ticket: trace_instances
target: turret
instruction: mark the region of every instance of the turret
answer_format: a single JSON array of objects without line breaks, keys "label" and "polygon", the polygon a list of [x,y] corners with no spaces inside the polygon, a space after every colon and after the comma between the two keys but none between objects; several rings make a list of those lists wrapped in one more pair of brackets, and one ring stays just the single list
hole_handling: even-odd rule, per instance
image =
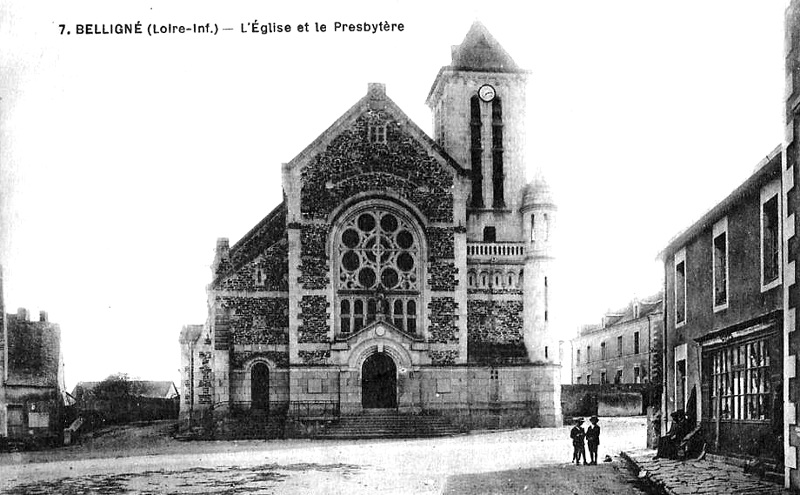
[{"label": "turret", "polygon": [[536,178],[524,188],[520,211],[520,216],[526,244],[526,252],[524,274],[524,300],[523,305],[526,346],[532,362],[558,362],[556,345],[549,335],[552,303],[551,298],[553,281],[551,275],[553,234],[556,208],[549,186],[541,174],[537,174]]}]

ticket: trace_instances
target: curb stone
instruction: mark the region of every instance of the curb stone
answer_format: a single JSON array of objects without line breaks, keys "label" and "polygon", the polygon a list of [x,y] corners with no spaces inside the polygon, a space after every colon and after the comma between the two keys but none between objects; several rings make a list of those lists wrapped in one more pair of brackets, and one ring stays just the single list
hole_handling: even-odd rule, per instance
[{"label": "curb stone", "polygon": [[708,495],[721,494],[782,495],[792,493],[779,485],[745,473],[741,469],[736,469],[724,463],[704,460],[700,461],[682,461],[662,459],[654,460],[655,450],[640,450],[629,452],[620,452],[620,457],[624,459],[629,469],[657,493],[663,495]]}]

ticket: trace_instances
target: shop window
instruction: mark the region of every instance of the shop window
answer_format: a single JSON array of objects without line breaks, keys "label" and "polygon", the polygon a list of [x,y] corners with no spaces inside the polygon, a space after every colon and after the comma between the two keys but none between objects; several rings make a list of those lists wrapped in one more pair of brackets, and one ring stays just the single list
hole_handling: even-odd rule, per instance
[{"label": "shop window", "polygon": [[710,363],[711,369],[705,372],[711,374],[711,403],[715,405],[719,399],[719,407],[712,407],[712,418],[716,419],[718,409],[722,420],[740,420],[767,421],[772,419],[772,386],[770,378],[770,369],[771,359],[767,337],[727,346],[711,351]]}]

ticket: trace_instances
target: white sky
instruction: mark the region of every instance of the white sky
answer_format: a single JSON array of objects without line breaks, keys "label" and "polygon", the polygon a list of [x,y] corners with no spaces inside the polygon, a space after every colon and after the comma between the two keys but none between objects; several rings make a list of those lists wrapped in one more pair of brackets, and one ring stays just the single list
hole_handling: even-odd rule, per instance
[{"label": "white sky", "polygon": [[[1,2],[0,9],[0,262],[4,268],[7,311],[45,309],[61,327],[68,389],[78,381],[100,379],[119,370],[144,379],[179,379],[178,335],[182,325],[206,321],[206,292],[216,237],[229,237],[233,244],[281,201],[280,169],[366,93],[367,82],[384,82],[390,97],[429,134],[432,120],[424,101],[439,68],[450,63],[450,46],[461,42],[472,22],[479,18],[521,67],[533,70],[529,92],[529,178],[537,166],[544,170],[559,204],[559,288],[553,321],[566,339],[582,324],[598,322],[604,311],[659,290],[663,275],[655,257],[669,239],[733,190],[782,139],[784,0],[738,1],[553,0],[526,2],[430,1],[237,3],[234,7],[218,2]],[[125,36],[60,36],[57,24],[130,22],[186,24],[209,22],[236,29],[219,35]],[[239,34],[239,25],[253,21],[291,23],[328,23],[327,33]],[[403,33],[333,33],[336,22],[403,22]]]}]

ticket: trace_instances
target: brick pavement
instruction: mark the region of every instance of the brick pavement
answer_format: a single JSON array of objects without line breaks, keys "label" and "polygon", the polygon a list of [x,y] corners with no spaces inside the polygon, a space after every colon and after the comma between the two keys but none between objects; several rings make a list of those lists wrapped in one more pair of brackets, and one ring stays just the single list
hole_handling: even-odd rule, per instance
[{"label": "brick pavement", "polygon": [[662,459],[654,459],[655,450],[636,450],[621,453],[622,457],[629,462],[629,466],[662,492],[671,495],[708,494],[777,495],[790,494],[780,485],[762,480],[756,476],[744,473],[742,468],[727,463],[709,460],[696,461],[692,460],[685,461]]}]

